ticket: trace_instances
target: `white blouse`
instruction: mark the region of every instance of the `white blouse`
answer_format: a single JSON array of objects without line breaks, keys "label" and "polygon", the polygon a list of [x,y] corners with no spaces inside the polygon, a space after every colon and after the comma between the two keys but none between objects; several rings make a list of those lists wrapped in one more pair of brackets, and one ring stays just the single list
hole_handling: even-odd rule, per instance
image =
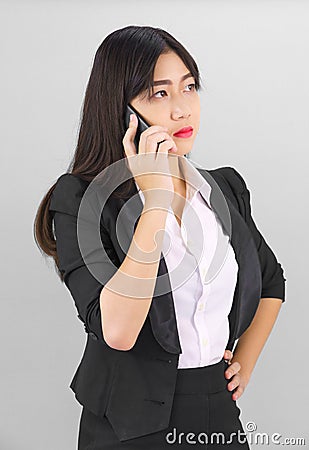
[{"label": "white blouse", "polygon": [[[167,215],[162,253],[165,259],[172,289],[178,331],[182,352],[179,357],[178,368],[193,368],[214,364],[222,359],[229,337],[229,328],[228,315],[231,309],[237,280],[238,267],[233,248],[230,243],[228,236],[224,233],[220,222],[210,205],[209,199],[211,190],[211,186],[204,180],[207,186],[207,202],[200,192],[187,183],[186,203],[183,210],[180,228],[171,206]],[[212,277],[211,272],[218,249],[218,238],[221,242],[225,241],[225,257],[221,259],[220,270],[215,271]],[[144,195],[136,184],[141,199],[144,205]]]}]

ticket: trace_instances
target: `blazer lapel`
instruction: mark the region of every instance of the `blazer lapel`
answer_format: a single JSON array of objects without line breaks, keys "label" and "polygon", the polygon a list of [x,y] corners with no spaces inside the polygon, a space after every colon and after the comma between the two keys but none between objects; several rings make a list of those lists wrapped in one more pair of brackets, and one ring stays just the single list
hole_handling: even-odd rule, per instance
[{"label": "blazer lapel", "polygon": [[[238,276],[231,310],[229,315],[230,329],[230,336],[227,348],[231,349],[235,339],[238,339],[248,326],[253,318],[259,303],[261,297],[262,283],[261,271],[258,253],[251,233],[245,221],[230,199],[228,195],[224,190],[224,185],[219,185],[206,170],[199,170],[202,175],[212,187],[210,198],[210,204],[220,221],[225,231],[229,237],[230,243],[234,250],[236,260],[238,264]],[[214,188],[215,185],[219,186],[220,190]],[[226,201],[227,209],[223,206]],[[225,195],[220,196],[220,191]],[[203,196],[203,190],[201,189],[201,193]]]}]

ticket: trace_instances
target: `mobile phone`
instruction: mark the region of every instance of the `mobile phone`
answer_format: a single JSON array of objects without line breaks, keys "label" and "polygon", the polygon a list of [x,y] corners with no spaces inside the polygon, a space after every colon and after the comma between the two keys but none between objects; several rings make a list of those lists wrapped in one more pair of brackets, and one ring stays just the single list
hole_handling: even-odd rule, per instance
[{"label": "mobile phone", "polygon": [[126,130],[129,126],[130,118],[130,114],[134,113],[137,117],[138,121],[138,124],[135,137],[134,139],[134,143],[136,148],[137,154],[139,151],[139,145],[140,137],[141,133],[145,130],[150,126],[146,121],[132,106],[128,104],[126,107],[125,118],[125,124]]}]

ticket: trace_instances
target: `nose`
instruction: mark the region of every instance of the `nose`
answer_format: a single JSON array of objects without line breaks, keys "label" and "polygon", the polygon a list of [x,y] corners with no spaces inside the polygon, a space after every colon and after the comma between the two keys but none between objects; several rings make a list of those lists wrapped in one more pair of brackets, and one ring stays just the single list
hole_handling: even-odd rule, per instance
[{"label": "nose", "polygon": [[182,108],[183,109],[177,108],[175,108],[172,112],[172,119],[174,120],[185,119],[191,116],[191,112],[189,110]]},{"label": "nose", "polygon": [[173,107],[171,112],[171,116],[173,120],[178,120],[182,118],[187,118],[191,116],[191,112],[189,107],[187,106],[189,105],[180,105],[178,104],[177,106]]}]

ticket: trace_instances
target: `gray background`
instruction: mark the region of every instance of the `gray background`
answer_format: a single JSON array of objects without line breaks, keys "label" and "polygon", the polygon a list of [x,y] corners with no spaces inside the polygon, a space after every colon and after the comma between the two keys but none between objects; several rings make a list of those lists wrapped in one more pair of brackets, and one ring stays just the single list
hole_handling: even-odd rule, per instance
[{"label": "gray background", "polygon": [[[1,276],[1,359],[0,450],[67,450],[76,448],[78,427],[81,407],[76,401],[69,385],[84,349],[86,337],[69,292],[55,274],[52,261],[42,257],[33,240],[33,221],[39,202],[48,189],[65,170],[74,152],[83,96],[96,49],[108,33],[130,24],[159,26],[170,32],[185,45],[197,60],[206,89],[201,95],[201,128],[190,157],[208,169],[229,165],[234,167],[244,176],[252,196],[253,218],[286,271],[286,299],[272,333],[259,359],[246,391],[238,402],[244,426],[249,420],[256,423],[258,432],[279,433],[284,437],[305,437],[309,446],[307,410],[308,400],[308,294],[306,288],[308,264],[308,215],[304,205],[308,195],[307,172],[309,88],[308,39],[309,4],[305,1],[124,1],[109,2],[99,1],[11,1],[1,1],[1,153],[2,167]],[[266,448],[279,448],[273,444]]]}]

